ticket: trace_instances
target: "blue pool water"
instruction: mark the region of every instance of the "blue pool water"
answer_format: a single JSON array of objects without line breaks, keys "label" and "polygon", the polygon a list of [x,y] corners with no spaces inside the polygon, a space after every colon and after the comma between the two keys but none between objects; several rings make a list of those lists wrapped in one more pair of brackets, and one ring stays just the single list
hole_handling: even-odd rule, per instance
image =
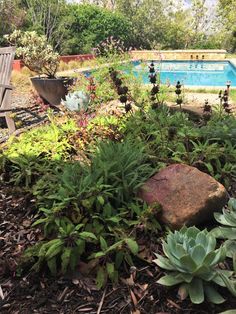
[{"label": "blue pool water", "polygon": [[[224,87],[227,81],[231,81],[231,86],[236,87],[236,67],[227,61],[219,61],[215,62],[207,61],[162,61],[161,63],[157,62],[155,64],[155,69],[160,71],[160,78],[162,83],[168,83],[168,82],[172,85],[179,81],[186,86],[211,86]],[[149,83],[148,72],[148,66],[151,62],[145,62],[135,61],[133,63],[134,67],[132,71],[136,77],[141,77],[144,83]]]}]

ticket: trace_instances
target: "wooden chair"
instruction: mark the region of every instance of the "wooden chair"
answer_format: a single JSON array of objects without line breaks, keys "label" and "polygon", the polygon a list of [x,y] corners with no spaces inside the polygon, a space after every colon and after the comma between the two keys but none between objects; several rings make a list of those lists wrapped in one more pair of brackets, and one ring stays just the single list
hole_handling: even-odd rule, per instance
[{"label": "wooden chair", "polygon": [[8,47],[4,48],[0,48],[0,117],[4,117],[5,118],[9,133],[13,133],[15,130],[15,125],[14,121],[11,117],[12,110],[11,107],[11,101],[12,91],[13,87],[10,84],[10,80],[11,76],[12,68],[15,52],[15,47]]}]

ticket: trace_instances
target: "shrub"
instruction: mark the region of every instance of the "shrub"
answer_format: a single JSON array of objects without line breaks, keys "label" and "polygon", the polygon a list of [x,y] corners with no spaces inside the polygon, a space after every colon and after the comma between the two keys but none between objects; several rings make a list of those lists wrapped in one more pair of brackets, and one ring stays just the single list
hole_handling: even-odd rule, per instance
[{"label": "shrub", "polygon": [[16,53],[18,57],[23,59],[24,65],[34,72],[41,76],[43,74],[49,77],[55,77],[56,72],[59,65],[59,54],[53,51],[53,49],[51,45],[47,43],[46,37],[42,35],[39,36],[35,31],[31,32],[29,31],[23,32],[19,30],[15,30],[11,35],[5,35],[5,38],[13,45],[17,45]]},{"label": "shrub", "polygon": [[93,49],[96,56],[108,57],[111,55],[117,55],[125,53],[127,50],[125,46],[123,41],[119,39],[117,39],[112,36],[110,36],[101,42]]},{"label": "shrub", "polygon": [[71,34],[72,34],[68,40],[67,45],[70,51],[70,54],[87,53],[91,53],[91,49],[110,36],[114,36],[115,38],[119,38],[125,42],[125,44],[128,43],[132,33],[131,25],[128,19],[121,14],[116,12],[111,13],[110,10],[94,5],[84,4],[79,5],[75,4],[70,6],[71,14],[73,18],[73,21],[70,26]]}]

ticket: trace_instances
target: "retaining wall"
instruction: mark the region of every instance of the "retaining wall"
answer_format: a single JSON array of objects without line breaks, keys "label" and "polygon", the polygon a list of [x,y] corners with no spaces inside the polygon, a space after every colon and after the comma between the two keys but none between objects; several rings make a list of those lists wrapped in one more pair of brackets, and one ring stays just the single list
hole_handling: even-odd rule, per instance
[{"label": "retaining wall", "polygon": [[[150,50],[134,50],[130,52],[132,59],[137,60],[161,60],[159,59],[168,60],[225,60],[227,51],[223,50],[164,50],[160,51]],[[73,61],[81,61],[96,59],[95,55],[91,54],[85,54],[81,55],[76,55],[60,56],[60,60],[66,63]],[[13,70],[20,71],[24,65],[21,60],[14,60],[13,66]]]},{"label": "retaining wall", "polygon": [[166,60],[224,60],[226,57],[226,50],[165,50],[159,51],[151,50],[153,51],[147,50],[134,50],[130,52],[133,59],[137,60],[161,60],[159,59]]}]

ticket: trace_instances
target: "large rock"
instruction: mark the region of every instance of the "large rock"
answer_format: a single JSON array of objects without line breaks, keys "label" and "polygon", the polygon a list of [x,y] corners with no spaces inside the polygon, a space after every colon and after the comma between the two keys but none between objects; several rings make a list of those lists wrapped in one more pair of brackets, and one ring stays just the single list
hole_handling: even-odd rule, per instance
[{"label": "large rock", "polygon": [[227,203],[228,197],[227,192],[223,186],[210,176],[200,171],[196,168],[182,164],[174,164],[163,169],[147,181],[141,189],[139,196],[149,204],[158,203],[161,205],[162,210],[159,217],[162,222],[169,225],[171,227],[177,229],[184,225],[194,225],[202,223],[212,218],[213,212],[221,210],[223,206]]}]

